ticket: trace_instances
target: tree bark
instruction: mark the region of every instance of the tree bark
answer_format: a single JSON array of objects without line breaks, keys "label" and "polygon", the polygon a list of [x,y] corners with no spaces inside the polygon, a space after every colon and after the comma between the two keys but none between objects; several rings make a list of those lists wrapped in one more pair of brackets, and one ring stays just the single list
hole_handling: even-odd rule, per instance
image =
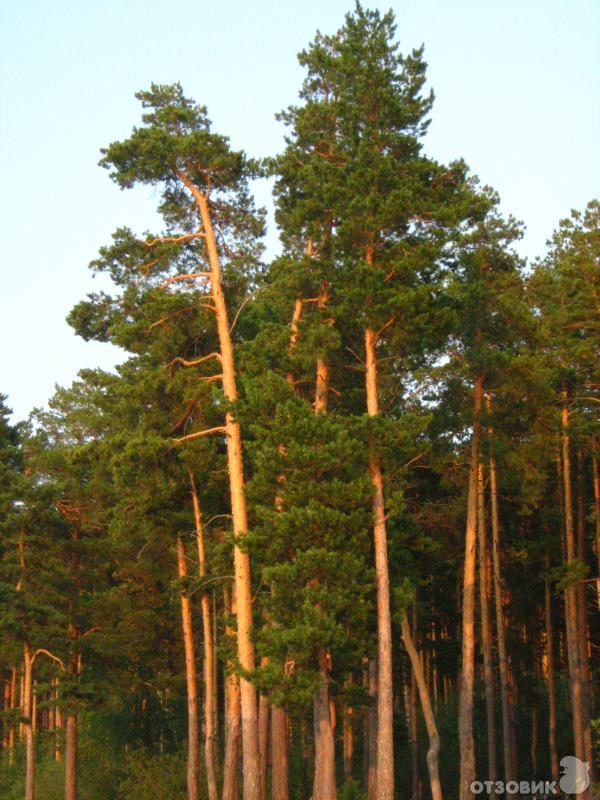
[{"label": "tree bark", "polygon": [[[15,730],[15,725],[14,718],[11,718],[8,735],[8,763],[11,767],[14,763]],[[16,666],[12,668],[10,686],[10,707],[13,712],[16,707],[17,689],[17,670]]]},{"label": "tree bark", "polygon": [[[593,759],[591,725],[591,681],[588,648],[588,623],[586,589],[586,584],[581,580],[577,586],[577,603],[578,633],[582,688],[582,702],[584,737],[586,760],[591,766]],[[585,519],[584,468],[582,450],[578,449],[577,480],[577,530],[576,551],[578,562],[586,564]]]},{"label": "tree bark", "polygon": [[463,585],[462,631],[462,665],[459,704],[460,782],[459,799],[464,800],[473,796],[470,786],[475,779],[475,756],[473,732],[473,703],[475,660],[475,582],[477,518],[478,471],[481,428],[480,420],[482,404],[484,375],[479,375],[475,381],[473,421],[465,545],[465,555]]},{"label": "tree bark", "polygon": [[[581,669],[577,608],[577,592],[574,584],[569,584],[564,590],[568,658],[570,678],[572,719],[575,755],[582,761],[586,760],[584,717],[584,704]],[[573,521],[573,512],[568,401],[567,389],[562,390],[562,455],[564,490],[565,520],[565,536],[567,564],[572,564],[576,560],[575,537]],[[582,794],[582,800],[587,800],[588,792]]]},{"label": "tree bark", "polygon": [[[557,725],[555,680],[553,648],[553,629],[550,581],[546,579],[545,586],[545,612],[547,676],[549,707],[548,729],[549,735],[549,747],[552,779],[558,783],[559,779],[559,767],[557,749]],[[548,570],[550,564],[548,556],[545,556],[545,569]]]},{"label": "tree bark", "polygon": [[368,672],[368,683],[369,695],[371,702],[367,718],[367,744],[366,748],[367,758],[367,792],[368,800],[377,800],[377,763],[378,719],[378,705],[377,701],[378,693],[378,678],[379,672],[377,664],[377,659],[369,659]]},{"label": "tree bark", "polygon": [[[504,773],[505,783],[514,780],[511,726],[509,702],[509,688],[508,661],[506,645],[505,620],[503,601],[503,585],[500,546],[500,529],[496,465],[494,457],[490,456],[489,463],[491,508],[492,516],[492,557],[494,594],[500,683]],[[491,426],[488,431],[491,439],[492,433]],[[490,407],[488,396],[488,412]]]},{"label": "tree bark", "polygon": [[488,589],[489,584],[487,534],[485,508],[485,490],[483,465],[480,461],[478,468],[478,547],[481,632],[483,657],[487,731],[488,765],[488,779],[495,782],[497,778],[494,684],[492,640],[492,635],[489,614]]},{"label": "tree bark", "polygon": [[[259,748],[261,773],[260,777],[261,791],[261,797],[266,800],[267,794],[268,753],[270,713],[270,705],[268,697],[260,693],[259,698],[258,727],[259,733]],[[261,667],[268,663],[268,659],[262,659]]]},{"label": "tree bark", "polygon": [[596,551],[598,576],[596,583],[598,610],[600,610],[600,471],[598,463],[598,440],[594,438],[593,445],[592,461],[593,473],[594,501],[595,517],[595,549]]},{"label": "tree bark", "polygon": [[[215,703],[216,695],[215,690],[216,678],[214,668],[214,662],[212,622],[209,595],[203,590],[201,596],[201,605],[204,645],[204,706],[205,728],[205,761],[207,777],[207,785],[209,800],[217,800],[218,794],[215,767],[215,720],[216,714]],[[199,566],[199,576],[201,580],[205,578],[207,570],[203,525],[200,504],[194,476],[190,469],[189,473],[194,514]]]},{"label": "tree bark", "polygon": [[32,695],[32,671],[34,659],[30,651],[29,645],[25,643],[23,654],[23,698],[22,705],[23,727],[26,750],[25,798],[25,800],[34,800],[35,794],[35,741],[31,717]]},{"label": "tree bark", "polygon": [[[369,455],[369,468],[373,492],[372,499],[377,605],[378,655],[377,736],[377,800],[393,800],[394,794],[393,702],[392,646],[389,577],[386,520],[382,475],[379,457],[373,447]],[[377,382],[377,358],[376,353],[377,333],[368,327],[365,331],[366,384],[367,412],[369,416],[378,416],[379,412]]]},{"label": "tree bark", "polygon": [[271,794],[272,800],[289,800],[288,755],[289,745],[288,722],[285,710],[276,706],[271,706]]},{"label": "tree bark", "polygon": [[[198,800],[199,754],[197,677],[196,670],[194,637],[192,621],[191,602],[187,593],[184,589],[180,595],[181,613],[185,655],[188,716],[188,745],[187,778],[188,800]],[[177,536],[178,571],[179,579],[187,578],[188,572],[184,541],[181,535]]]},{"label": "tree bark", "polygon": [[[347,783],[351,781],[353,777],[354,739],[354,727],[353,723],[354,717],[354,712],[352,707],[344,702],[343,711],[343,755],[344,781]],[[349,674],[347,681],[347,685],[352,685],[353,681],[352,674]]]},{"label": "tree bark", "polygon": [[[240,737],[240,727],[241,705],[239,680],[238,676],[234,673],[232,664],[227,664],[226,691],[225,740],[225,753],[223,769],[223,781],[222,800],[238,800],[238,768]],[[229,592],[225,589],[224,596],[224,603],[225,613],[235,614],[235,592],[230,601]],[[234,633],[230,626],[226,626],[226,635],[232,637]]]},{"label": "tree bark", "polygon": [[78,714],[74,711],[70,711],[66,718],[65,757],[65,800],[77,800],[77,766],[78,744]]},{"label": "tree bark", "polygon": [[62,760],[61,739],[62,731],[62,715],[59,703],[59,680],[58,676],[55,680],[55,695],[54,718],[54,760],[60,763]]},{"label": "tree bark", "polygon": [[442,792],[439,774],[439,763],[440,741],[431,702],[429,691],[425,677],[421,660],[414,644],[407,616],[402,619],[402,637],[411,662],[412,669],[418,690],[422,709],[429,738],[429,749],[427,755],[427,762],[432,796],[432,800],[442,800]]},{"label": "tree bark", "polygon": [[[228,313],[221,283],[221,268],[207,194],[202,193],[185,174],[180,173],[183,182],[192,193],[197,203],[203,227],[210,268],[211,294],[215,313],[219,343],[223,390],[226,399],[234,405],[238,399],[233,350]],[[240,686],[242,730],[243,782],[243,800],[260,800],[260,766],[258,744],[258,722],[256,688],[250,681],[241,676]],[[248,553],[235,544],[234,555],[238,658],[243,669],[251,673],[255,667],[254,646],[252,640],[252,602],[250,561]],[[248,528],[242,448],[240,427],[232,411],[227,411],[225,418],[226,441],[233,527],[234,535],[237,539],[246,535]]]},{"label": "tree bark", "polygon": [[312,800],[336,800],[335,749],[332,723],[331,722],[329,696],[329,672],[327,654],[322,650],[319,654],[319,664],[320,684],[314,699],[314,720],[315,758],[314,779]]}]

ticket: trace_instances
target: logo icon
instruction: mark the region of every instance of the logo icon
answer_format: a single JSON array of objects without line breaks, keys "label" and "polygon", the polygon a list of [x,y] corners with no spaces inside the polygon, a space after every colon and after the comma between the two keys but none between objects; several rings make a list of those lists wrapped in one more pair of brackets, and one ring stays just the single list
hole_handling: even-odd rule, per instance
[{"label": "logo icon", "polygon": [[568,795],[573,794],[577,795],[587,790],[590,784],[590,779],[589,772],[590,766],[588,762],[582,761],[575,756],[565,756],[560,760],[560,765],[564,772],[561,777],[559,783],[561,791]]}]

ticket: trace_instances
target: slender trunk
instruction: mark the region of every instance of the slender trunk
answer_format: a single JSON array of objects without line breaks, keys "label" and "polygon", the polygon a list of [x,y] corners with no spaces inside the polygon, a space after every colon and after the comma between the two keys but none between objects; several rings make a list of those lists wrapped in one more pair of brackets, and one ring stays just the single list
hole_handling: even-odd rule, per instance
[{"label": "slender trunk", "polygon": [[429,749],[427,755],[427,762],[432,796],[432,800],[442,800],[442,792],[439,774],[439,763],[440,741],[431,702],[430,695],[420,658],[413,641],[407,615],[402,622],[402,637],[411,662],[413,674],[415,678],[429,739]]},{"label": "slender trunk", "polygon": [[377,800],[377,774],[378,708],[377,700],[378,694],[378,678],[379,672],[376,659],[369,660],[368,679],[369,694],[371,702],[367,719],[367,733],[368,737],[366,750],[367,754],[367,792],[368,800]]},{"label": "slender trunk", "polygon": [[[11,717],[8,735],[8,763],[11,767],[14,763],[15,730],[15,724],[14,717]],[[16,707],[17,689],[17,670],[16,666],[12,668],[10,686],[10,707],[13,712]]]},{"label": "slender trunk", "polygon": [[22,710],[24,734],[26,749],[25,800],[34,800],[35,792],[35,741],[31,717],[32,703],[32,678],[33,658],[28,645],[25,643],[23,655],[23,695]]},{"label": "slender trunk", "polygon": [[420,800],[421,796],[421,785],[419,771],[419,744],[418,725],[417,702],[417,689],[414,671],[411,670],[408,688],[407,697],[409,704],[408,714],[409,718],[409,735],[411,746],[411,768],[412,800]]},{"label": "slender trunk", "polygon": [[[66,720],[65,759],[65,800],[77,800],[77,761],[78,739],[78,717],[76,711],[70,711]],[[189,795],[190,799],[193,796]]]},{"label": "slender trunk", "polygon": [[[217,800],[217,785],[215,769],[215,742],[216,738],[214,725],[216,716],[215,703],[215,680],[212,623],[209,595],[202,590],[201,599],[201,605],[204,645],[204,706],[205,728],[205,760],[207,779],[207,785],[209,800]],[[199,566],[199,575],[201,580],[205,578],[207,569],[203,525],[198,493],[193,473],[190,469],[189,474],[194,514]]]},{"label": "slender trunk", "polygon": [[61,741],[62,731],[62,715],[59,703],[59,678],[55,678],[55,696],[54,719],[54,759],[57,763],[62,761]]},{"label": "slender trunk", "polygon": [[[497,477],[496,465],[494,457],[490,455],[489,462],[492,532],[492,557],[494,594],[500,683],[504,774],[505,782],[513,780],[514,776],[512,767],[513,763],[511,727],[509,703],[509,683],[503,598],[503,587],[500,545],[500,530]],[[490,399],[487,395],[488,413],[490,409]],[[488,435],[492,438],[492,427],[488,431]]]},{"label": "slender trunk", "polygon": [[[184,589],[180,595],[181,613],[185,655],[188,717],[188,745],[187,778],[188,800],[198,800],[199,752],[197,679],[196,671],[194,637],[192,622],[191,600]],[[187,564],[184,541],[180,534],[177,538],[178,574],[180,579],[185,579],[188,574]]]},{"label": "slender trunk", "polygon": [[272,800],[289,800],[288,757],[289,746],[288,742],[289,738],[287,714],[283,709],[276,706],[271,706],[271,794]]},{"label": "slender trunk", "polygon": [[596,581],[597,599],[598,607],[600,611],[600,471],[598,463],[598,440],[594,438],[592,460],[593,471],[593,475],[595,522],[595,546],[597,562],[598,577]]},{"label": "slender trunk", "polygon": [[5,714],[2,726],[2,746],[5,752],[8,748],[8,742],[9,738],[8,731],[8,718],[7,713],[11,711],[10,698],[10,681],[5,681],[4,687],[3,704],[3,711]]},{"label": "slender trunk", "polygon": [[[266,800],[267,794],[268,751],[270,712],[270,705],[268,697],[260,693],[259,698],[258,725],[260,764],[261,772],[260,779],[262,799]],[[268,659],[261,659],[261,666],[268,664]]]},{"label": "slender trunk", "polygon": [[485,507],[484,465],[480,462],[478,468],[478,547],[481,630],[484,670],[484,678],[487,730],[488,766],[488,780],[495,782],[497,778],[495,723],[494,676],[493,669],[492,634],[489,615],[488,588],[488,558],[487,535]]},{"label": "slender trunk", "polygon": [[[373,492],[372,499],[377,605],[378,655],[377,736],[377,800],[393,800],[394,792],[393,708],[392,641],[386,520],[382,473],[378,454],[373,446],[369,455],[369,468]],[[377,358],[376,353],[377,333],[368,327],[365,331],[366,380],[367,412],[369,416],[379,416],[377,381]]]},{"label": "slender trunk", "polygon": [[[581,670],[579,637],[577,613],[577,591],[575,585],[571,584],[564,588],[567,646],[571,692],[571,705],[575,755],[582,761],[586,760],[584,720],[584,703]],[[565,519],[565,536],[567,563],[572,564],[576,558],[571,476],[568,396],[565,388],[562,394],[563,399],[562,414],[562,454],[564,489]]]},{"label": "slender trunk", "polygon": [[[225,753],[223,769],[223,781],[222,800],[238,800],[238,768],[240,737],[240,727],[241,705],[239,678],[233,671],[233,664],[227,664],[226,691],[225,740]],[[229,593],[226,589],[224,593],[224,603],[225,613],[235,614],[235,592],[230,601]],[[226,625],[226,636],[233,637],[235,632],[230,627]]]},{"label": "slender trunk", "polygon": [[[591,681],[588,648],[588,623],[586,589],[586,584],[581,580],[577,586],[577,607],[579,648],[582,688],[582,705],[585,751],[585,759],[591,766],[593,758],[591,728]],[[577,560],[582,564],[586,564],[585,529],[585,500],[583,475],[584,471],[583,454],[579,448],[578,453],[577,484],[577,535],[576,548]]]},{"label": "slender trunk", "polygon": [[[546,579],[545,588],[545,612],[547,676],[549,707],[549,743],[551,770],[552,779],[558,783],[559,777],[559,769],[557,749],[557,724],[555,679],[553,649],[553,630],[550,581]],[[548,556],[545,556],[545,569],[548,570],[550,564]]]},{"label": "slender trunk", "polygon": [[[221,282],[221,268],[207,194],[203,194],[184,174],[179,174],[197,202],[203,227],[210,268],[211,294],[215,313],[219,343],[222,384],[225,398],[234,405],[238,398],[235,373],[233,348],[227,309]],[[260,769],[258,743],[258,722],[256,688],[250,681],[242,676],[240,684],[242,730],[243,780],[243,800],[260,800]],[[235,591],[237,612],[237,641],[239,662],[245,671],[252,672],[256,666],[252,638],[252,601],[250,561],[248,552],[234,544]],[[248,529],[241,434],[239,425],[232,411],[228,411],[225,417],[226,441],[233,527],[234,535],[237,539],[246,535]]]},{"label": "slender trunk", "polygon": [[478,472],[481,427],[480,419],[483,394],[483,375],[478,375],[475,384],[473,422],[465,545],[465,556],[463,586],[462,631],[462,663],[459,705],[460,780],[460,800],[465,800],[473,796],[469,786],[475,779],[475,757],[473,731],[473,702],[475,659],[475,581],[477,518]]},{"label": "slender trunk", "polygon": [[[353,724],[354,712],[352,707],[348,703],[344,703],[343,710],[343,757],[344,779],[346,783],[351,781],[353,776],[354,740],[354,728]],[[351,673],[347,680],[347,686],[351,686],[354,680]]]},{"label": "slender trunk", "polygon": [[320,684],[314,699],[314,719],[315,759],[313,793],[312,800],[335,800],[337,796],[335,768],[335,751],[333,731],[330,714],[329,691],[329,672],[327,654],[323,649],[319,654],[319,664]]}]

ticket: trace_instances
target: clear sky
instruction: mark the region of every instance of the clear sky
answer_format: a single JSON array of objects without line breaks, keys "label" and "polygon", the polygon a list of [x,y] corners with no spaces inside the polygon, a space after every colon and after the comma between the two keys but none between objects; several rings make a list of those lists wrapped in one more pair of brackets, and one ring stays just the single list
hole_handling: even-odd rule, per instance
[{"label": "clear sky", "polygon": [[[153,83],[181,82],[187,94],[207,105],[216,130],[256,157],[272,154],[282,145],[282,128],[273,113],[295,101],[302,74],[295,57],[319,30],[332,33],[341,25],[352,0],[113,0],[0,0],[0,392],[7,394],[16,418],[24,418],[34,406],[44,405],[56,384],[69,384],[82,367],[110,367],[123,356],[114,347],[78,340],[64,320],[69,309],[88,292],[99,288],[86,267],[117,226],[128,225],[138,230],[154,227],[152,191],[121,192],[97,165],[100,147],[127,135],[140,118],[134,92]],[[600,0],[398,0],[382,3],[365,1],[364,5],[395,10],[402,51],[425,44],[430,83],[437,94],[425,150],[440,161],[462,156],[481,180],[499,190],[504,208],[528,225],[521,252],[532,259],[539,255],[558,220],[600,193]],[[269,202],[268,186],[258,186],[259,203]],[[270,252],[277,246],[271,229]]]}]

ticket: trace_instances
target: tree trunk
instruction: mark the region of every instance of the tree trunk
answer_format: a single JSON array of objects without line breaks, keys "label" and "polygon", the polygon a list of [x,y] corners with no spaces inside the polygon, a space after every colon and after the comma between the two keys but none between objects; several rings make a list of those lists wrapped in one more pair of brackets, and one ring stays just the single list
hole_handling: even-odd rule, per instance
[{"label": "tree trunk", "polygon": [[488,780],[495,782],[497,778],[496,743],[495,732],[495,713],[492,635],[489,614],[488,589],[489,584],[487,534],[485,508],[485,490],[483,465],[480,461],[478,468],[478,542],[479,582],[482,648],[483,652],[485,697],[486,709],[488,762]]},{"label": "tree trunk", "polygon": [[55,680],[55,696],[54,719],[54,759],[57,763],[62,761],[61,741],[62,731],[62,715],[59,703],[59,680],[58,676]]},{"label": "tree trunk", "polygon": [[[66,722],[65,757],[65,800],[77,800],[77,761],[78,739],[78,717],[76,712],[70,711],[67,717]],[[192,795],[189,796],[191,800]]]},{"label": "tree trunk", "polygon": [[[492,557],[497,639],[500,683],[503,742],[504,776],[505,782],[514,781],[511,726],[509,702],[509,683],[505,628],[505,620],[503,604],[503,589],[500,548],[500,531],[496,464],[494,457],[490,456],[489,462],[492,521]],[[489,427],[489,436],[493,434]]]},{"label": "tree trunk", "polygon": [[469,786],[475,779],[475,757],[473,731],[473,703],[475,660],[475,583],[477,515],[478,473],[481,426],[480,419],[483,394],[483,375],[479,375],[475,381],[473,423],[465,545],[465,556],[463,586],[462,631],[462,662],[459,709],[460,779],[459,800],[465,800],[473,796]]},{"label": "tree trunk", "polygon": [[[188,745],[187,778],[188,800],[198,800],[199,752],[197,683],[194,638],[192,621],[191,602],[186,590],[183,590],[180,595],[181,613],[185,655],[188,716]],[[177,536],[178,571],[179,579],[187,578],[188,573],[184,541],[181,535]]]},{"label": "tree trunk", "polygon": [[[344,702],[343,711],[343,755],[344,781],[347,783],[351,781],[353,776],[354,740],[354,730],[353,721],[354,715],[353,708]],[[353,682],[352,674],[349,674],[346,685],[351,686]]]},{"label": "tree trunk", "polygon": [[[226,691],[225,740],[225,753],[223,769],[223,781],[222,800],[238,800],[238,768],[240,737],[240,727],[241,705],[239,679],[234,672],[232,664],[227,664]],[[225,589],[224,596],[224,603],[225,613],[235,614],[235,592],[230,601],[229,592]],[[226,625],[226,636],[233,637],[235,632],[230,627]]]},{"label": "tree trunk", "polygon": [[32,671],[34,658],[30,652],[30,647],[26,644],[24,645],[23,670],[23,688],[22,705],[23,731],[26,749],[25,800],[34,800],[35,792],[35,741],[31,717],[32,695]]},{"label": "tree trunk", "polygon": [[[14,718],[11,718],[8,735],[8,763],[10,767],[14,764],[15,729],[15,723]],[[10,686],[10,707],[13,712],[16,707],[17,691],[17,670],[16,666],[12,668]]]},{"label": "tree trunk", "polygon": [[[568,657],[571,693],[571,705],[575,755],[582,761],[586,760],[584,717],[584,703],[581,670],[579,637],[577,611],[577,593],[575,585],[571,584],[565,588],[565,609]],[[562,454],[564,489],[565,519],[565,536],[567,563],[572,564],[576,558],[571,475],[568,397],[566,389],[563,389],[562,424]],[[585,793],[582,798],[588,800]]]},{"label": "tree trunk", "polygon": [[[377,606],[378,654],[378,685],[377,708],[378,715],[377,738],[377,800],[393,800],[394,794],[393,704],[392,642],[386,520],[382,475],[379,457],[374,447],[369,455],[369,467],[373,493],[372,498]],[[377,358],[376,353],[377,333],[368,327],[365,331],[366,382],[367,412],[369,416],[379,416],[377,381]]]},{"label": "tree trunk", "polygon": [[[578,634],[580,653],[580,660],[582,687],[582,701],[583,721],[586,761],[591,765],[593,760],[591,726],[591,681],[588,648],[588,625],[586,583],[580,581],[577,586],[577,600]],[[582,450],[578,449],[577,487],[577,533],[576,552],[578,561],[585,565],[586,562],[585,532],[585,522],[584,467]]]},{"label": "tree trunk", "polygon": [[[238,398],[236,382],[233,350],[228,313],[221,283],[221,268],[207,195],[202,193],[184,174],[179,175],[195,197],[201,216],[210,267],[211,293],[215,313],[219,343],[223,390],[226,399],[234,405]],[[240,683],[242,731],[243,781],[243,800],[260,800],[260,768],[258,744],[258,722],[256,688],[250,681],[242,677]],[[239,661],[243,669],[250,673],[255,667],[254,647],[252,640],[252,598],[249,554],[235,543],[234,554],[235,588],[237,612],[237,640]],[[231,410],[225,416],[225,427],[233,529],[236,539],[245,536],[248,530],[241,434],[239,424]]]},{"label": "tree trunk", "polygon": [[[215,768],[215,719],[216,715],[215,702],[215,690],[216,678],[214,668],[214,661],[212,623],[209,597],[207,593],[202,590],[201,597],[201,607],[203,627],[204,649],[204,706],[205,728],[205,761],[207,778],[208,800],[217,800],[218,795]],[[189,473],[194,514],[199,564],[199,575],[202,581],[206,576],[206,557],[202,517],[198,494],[194,476],[190,469]]]},{"label": "tree trunk", "polygon": [[[266,800],[267,794],[268,753],[270,710],[270,705],[268,697],[260,693],[259,698],[258,727],[259,733],[259,748],[261,773],[260,777],[261,791],[261,797]],[[261,667],[268,663],[268,659],[262,659]]]},{"label": "tree trunk", "polygon": [[415,675],[411,669],[410,678],[410,682],[408,686],[407,697],[409,704],[408,714],[409,720],[409,734],[411,750],[411,770],[412,800],[421,800],[421,784],[419,770],[419,737],[418,724],[417,701],[417,689]]},{"label": "tree trunk", "polygon": [[412,669],[418,690],[422,709],[429,737],[429,749],[427,755],[427,762],[432,796],[432,800],[442,800],[442,792],[439,774],[439,763],[440,741],[434,714],[432,709],[430,695],[420,658],[413,641],[407,616],[405,615],[402,622],[402,637],[411,662]]},{"label": "tree trunk", "polygon": [[377,744],[378,740],[378,705],[377,701],[378,693],[378,678],[379,672],[377,664],[377,659],[370,659],[369,664],[368,677],[369,695],[371,699],[371,703],[367,719],[367,732],[368,736],[367,743],[367,792],[368,800],[377,800],[377,758],[378,748]]},{"label": "tree trunk", "polygon": [[289,800],[288,755],[288,738],[289,740],[287,715],[284,710],[276,706],[271,706],[271,794],[272,800]]},{"label": "tree trunk", "polygon": [[[553,630],[550,581],[546,579],[545,586],[545,611],[546,645],[547,677],[549,705],[549,745],[552,780],[559,782],[559,769],[557,749],[557,731],[556,698],[554,665],[553,648]],[[550,564],[548,556],[545,556],[545,570],[549,569]]]},{"label": "tree trunk", "polygon": [[594,438],[592,460],[593,472],[594,502],[595,516],[595,550],[596,550],[598,577],[596,581],[597,599],[598,607],[600,611],[600,471],[598,463],[598,440]]},{"label": "tree trunk", "polygon": [[314,779],[312,800],[336,800],[335,750],[333,730],[331,721],[329,697],[329,672],[327,654],[322,650],[319,654],[319,670],[321,682],[314,699],[314,720],[315,758]]}]

